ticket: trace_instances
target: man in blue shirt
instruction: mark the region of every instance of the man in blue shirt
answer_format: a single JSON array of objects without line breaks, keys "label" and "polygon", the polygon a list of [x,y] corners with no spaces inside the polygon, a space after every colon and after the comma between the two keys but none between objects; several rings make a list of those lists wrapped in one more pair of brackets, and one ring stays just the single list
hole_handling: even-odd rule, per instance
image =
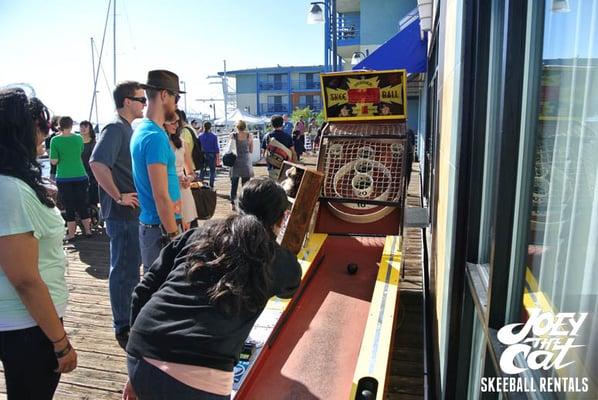
[{"label": "man in blue shirt", "polygon": [[180,209],[180,192],[175,163],[175,156],[169,144],[169,139],[163,128],[164,123],[176,119],[176,105],[181,93],[178,76],[170,71],[162,70],[149,71],[147,84],[143,85],[148,99],[147,117],[142,120],[136,128],[132,136],[130,146],[134,182],[137,190],[141,211],[139,218],[139,238],[142,261],[146,271],[158,256],[164,242],[171,239],[177,235],[179,231],[176,219]]},{"label": "man in blue shirt", "polygon": [[220,164],[220,151],[217,136],[211,132],[211,123],[206,121],[204,124],[204,131],[199,136],[199,138],[204,155],[204,165],[200,174],[200,179],[203,180],[206,172],[206,169],[209,168],[210,172],[209,186],[213,189],[216,175],[216,166]]},{"label": "man in blue shirt", "polygon": [[282,130],[287,134],[290,136],[292,136],[293,130],[293,125],[291,121],[289,121],[288,116],[287,114],[283,114],[283,123]]}]

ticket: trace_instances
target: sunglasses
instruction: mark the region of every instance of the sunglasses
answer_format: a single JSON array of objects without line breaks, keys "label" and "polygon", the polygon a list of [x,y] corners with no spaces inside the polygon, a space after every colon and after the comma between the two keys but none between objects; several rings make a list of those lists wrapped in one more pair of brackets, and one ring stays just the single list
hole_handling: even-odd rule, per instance
[{"label": "sunglasses", "polygon": [[168,94],[174,97],[175,97],[175,105],[180,99],[180,95],[176,93],[169,90],[166,90]]},{"label": "sunglasses", "polygon": [[179,124],[179,120],[175,120],[177,121],[167,121],[166,120],[165,125],[177,125]]},{"label": "sunglasses", "polygon": [[145,97],[141,97],[127,96],[126,98],[131,100],[133,101],[137,101],[145,105],[147,102],[147,98]]}]

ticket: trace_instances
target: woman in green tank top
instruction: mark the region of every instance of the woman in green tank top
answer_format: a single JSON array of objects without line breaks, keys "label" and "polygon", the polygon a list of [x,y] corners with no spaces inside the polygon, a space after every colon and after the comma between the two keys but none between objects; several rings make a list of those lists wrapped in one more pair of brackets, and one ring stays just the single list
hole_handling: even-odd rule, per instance
[{"label": "woman in green tank top", "polygon": [[80,135],[72,133],[73,120],[69,117],[65,116],[59,119],[61,134],[51,139],[50,146],[50,155],[51,163],[57,166],[56,173],[56,181],[59,193],[66,212],[67,231],[66,241],[74,240],[76,229],[76,214],[79,214],[83,227],[85,236],[91,236],[91,222],[89,214],[88,189],[89,181],[81,157],[84,147],[83,140]]}]

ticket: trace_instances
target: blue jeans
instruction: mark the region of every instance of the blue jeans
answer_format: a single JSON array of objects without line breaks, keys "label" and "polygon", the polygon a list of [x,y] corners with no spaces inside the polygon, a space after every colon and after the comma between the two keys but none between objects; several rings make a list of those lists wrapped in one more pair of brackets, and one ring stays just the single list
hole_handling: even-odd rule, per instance
[{"label": "blue jeans", "polygon": [[113,317],[113,325],[117,334],[130,328],[131,301],[133,290],[140,280],[139,267],[141,263],[141,259],[139,246],[138,225],[138,221],[132,220],[108,219],[106,222],[106,230],[107,234],[110,238],[110,260],[109,289],[111,305]]},{"label": "blue jeans", "polygon": [[210,179],[209,184],[211,188],[214,188],[214,184],[216,175],[216,153],[204,153],[204,165],[201,171],[200,178],[202,180],[204,179],[207,167],[210,171]]},{"label": "blue jeans", "polygon": [[251,178],[249,177],[231,177],[231,185],[230,200],[233,204],[235,200],[237,195],[239,179],[240,180],[241,178],[242,186],[246,184]]},{"label": "blue jeans", "polygon": [[144,273],[148,271],[152,264],[157,259],[162,248],[162,234],[160,226],[150,227],[146,225],[140,224],[138,226],[138,233],[141,255],[142,262],[144,269]]},{"label": "blue jeans", "polygon": [[168,400],[172,399],[183,400],[229,400],[230,396],[217,395],[191,387],[179,381],[142,359],[127,355],[127,363],[130,382],[139,400]]}]

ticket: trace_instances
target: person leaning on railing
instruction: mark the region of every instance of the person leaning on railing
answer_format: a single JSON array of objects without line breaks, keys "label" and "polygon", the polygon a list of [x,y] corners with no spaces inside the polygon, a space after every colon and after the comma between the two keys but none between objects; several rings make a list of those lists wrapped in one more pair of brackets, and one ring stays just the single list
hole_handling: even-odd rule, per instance
[{"label": "person leaning on railing", "polygon": [[28,99],[24,91],[20,89],[0,90],[0,266],[0,357],[3,364],[8,399],[30,399],[43,400],[52,398],[62,373],[70,372],[77,367],[77,355],[70,343],[61,321],[66,309],[68,291],[64,275],[66,260],[62,244],[64,221],[42,183],[41,170],[36,158],[43,150],[43,143],[48,131],[49,114],[42,102],[35,98]]}]

